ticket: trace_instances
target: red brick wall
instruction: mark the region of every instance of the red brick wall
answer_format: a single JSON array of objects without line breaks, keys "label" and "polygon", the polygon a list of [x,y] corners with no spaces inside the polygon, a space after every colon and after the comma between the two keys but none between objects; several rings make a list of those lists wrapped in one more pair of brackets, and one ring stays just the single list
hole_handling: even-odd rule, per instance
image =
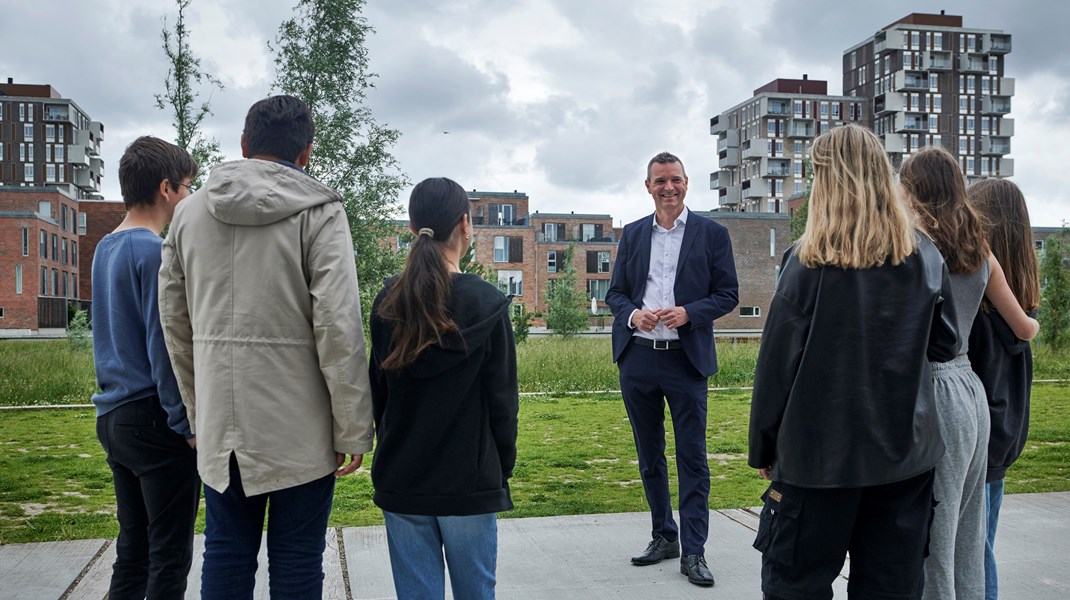
[{"label": "red brick wall", "polygon": [[[715,324],[718,329],[734,329],[761,330],[764,325],[772,297],[775,291],[776,269],[780,264],[783,253],[790,245],[790,227],[787,215],[767,213],[727,213],[713,212],[704,214],[726,227],[732,241],[739,286],[739,306],[732,312],[718,319]],[[757,307],[760,311],[760,317],[740,317],[740,307]],[[770,252],[770,230],[775,230],[775,248]]]},{"label": "red brick wall", "polygon": [[[41,267],[47,268],[47,290],[44,296],[62,296],[63,276],[67,276],[69,297],[74,298],[82,295],[82,288],[77,284],[83,260],[77,234],[77,218],[78,202],[58,192],[37,188],[8,188],[0,190],[0,306],[4,307],[4,317],[0,322],[0,329],[38,329],[37,300],[40,294]],[[22,294],[16,294],[15,265],[22,265],[23,275]],[[40,201],[51,201],[51,212],[47,218],[37,215]],[[28,229],[28,256],[22,256],[22,228]],[[46,237],[46,259],[40,256],[40,238],[42,230]],[[53,271],[58,275],[59,289],[53,290]],[[66,228],[63,228],[62,215],[63,207],[67,214]],[[56,254],[53,259],[52,236],[56,237]],[[67,242],[67,261],[63,256],[63,240]],[[77,258],[74,251],[77,247]]]},{"label": "red brick wall", "polygon": [[80,237],[81,241],[82,267],[79,277],[79,287],[82,298],[90,300],[92,295],[91,268],[95,247],[103,237],[115,229],[125,217],[126,212],[124,204],[120,201],[81,201],[78,209],[86,215],[86,233]]}]

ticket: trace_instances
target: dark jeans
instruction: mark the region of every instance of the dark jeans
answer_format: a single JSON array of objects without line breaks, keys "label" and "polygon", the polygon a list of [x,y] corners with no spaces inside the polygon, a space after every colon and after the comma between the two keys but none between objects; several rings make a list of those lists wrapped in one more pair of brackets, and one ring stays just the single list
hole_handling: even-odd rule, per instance
[{"label": "dark jeans", "polygon": [[202,570],[202,600],[219,599],[252,599],[265,515],[267,514],[268,567],[271,599],[321,599],[323,582],[322,557],[325,547],[326,527],[332,504],[335,481],[334,473],[306,484],[255,496],[245,496],[236,459],[232,453],[230,461],[230,485],[221,493],[205,485],[206,521],[204,562]]},{"label": "dark jeans", "polygon": [[[704,547],[708,534],[710,475],[706,451],[707,381],[692,365],[683,350],[658,350],[632,342],[618,362],[624,402],[631,425],[637,451],[640,473],[652,517],[652,532],[672,541],[679,539],[683,555],[704,555]],[[669,406],[675,437],[675,449],[679,483],[679,531],[673,518],[667,466],[664,416],[666,402]]]},{"label": "dark jeans", "polygon": [[903,481],[861,488],[802,488],[774,481],[762,498],[764,502],[754,547],[762,552],[762,589],[767,599],[806,600],[826,600],[833,597],[832,582],[841,570],[848,550],[851,558],[848,598],[920,598],[924,583],[923,568],[933,514],[934,470]]},{"label": "dark jeans", "polygon": [[154,396],[125,404],[99,417],[96,422],[97,436],[107,455],[107,461],[112,471],[117,505],[117,518],[120,525],[109,595],[112,600],[152,598],[156,599],[183,598],[192,561],[193,530],[198,507],[200,488],[195,452],[182,437],[167,426],[167,415]]}]

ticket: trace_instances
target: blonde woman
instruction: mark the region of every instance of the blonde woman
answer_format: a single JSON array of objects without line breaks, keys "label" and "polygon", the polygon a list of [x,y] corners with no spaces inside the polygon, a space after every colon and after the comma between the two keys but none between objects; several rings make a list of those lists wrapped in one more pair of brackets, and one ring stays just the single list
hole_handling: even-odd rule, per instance
[{"label": "blonde woman", "polygon": [[766,493],[755,548],[762,552],[762,589],[767,599],[832,596],[831,585],[850,551],[851,571],[848,589],[850,597],[919,598],[922,592],[924,555],[932,511],[934,468],[944,451],[937,420],[930,362],[953,359],[958,344],[947,269],[935,245],[914,229],[910,212],[900,199],[891,167],[877,136],[861,127],[844,125],[817,137],[812,148],[814,179],[805,234],[785,253],[779,282],[763,334],[752,397],[749,464],[772,483]]}]

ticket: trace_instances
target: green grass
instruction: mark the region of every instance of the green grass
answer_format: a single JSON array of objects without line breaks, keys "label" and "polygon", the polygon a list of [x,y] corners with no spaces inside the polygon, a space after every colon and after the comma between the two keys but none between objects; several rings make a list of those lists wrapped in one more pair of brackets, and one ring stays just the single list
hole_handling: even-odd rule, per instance
[{"label": "green grass", "polygon": [[[618,394],[592,397],[575,396],[523,398],[521,404],[517,467],[511,485],[516,508],[502,516],[515,517],[646,511],[629,424]],[[117,533],[110,473],[95,435],[93,412],[86,409],[3,412],[0,416],[0,542],[7,543],[113,537]],[[1030,440],[1023,455],[1007,474],[1007,493],[1070,491],[1070,385],[1034,385]],[[749,393],[728,391],[712,393],[709,400],[708,443],[712,480],[710,503],[713,508],[754,506],[765,485],[746,464],[746,438],[749,408]],[[382,516],[371,500],[371,480],[366,468],[338,483],[330,524],[334,526],[357,526],[381,524]],[[672,448],[671,420],[667,419],[668,447]],[[670,474],[675,488],[674,458],[669,457]],[[196,529],[203,532],[203,510]],[[365,456],[367,468],[373,457]]]},{"label": "green grass", "polygon": [[60,404],[88,404],[96,390],[95,376],[91,348],[76,350],[63,340],[34,341],[10,340],[0,340],[0,406],[22,406]]}]

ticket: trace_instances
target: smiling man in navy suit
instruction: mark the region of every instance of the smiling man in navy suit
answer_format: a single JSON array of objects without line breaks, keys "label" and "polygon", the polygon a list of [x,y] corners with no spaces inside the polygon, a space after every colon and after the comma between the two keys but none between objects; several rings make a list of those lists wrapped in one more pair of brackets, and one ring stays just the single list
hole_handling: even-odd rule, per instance
[{"label": "smiling man in navy suit", "polygon": [[[652,516],[652,540],[644,552],[630,560],[636,565],[648,565],[680,556],[682,544],[681,572],[695,585],[712,586],[715,580],[703,556],[708,533],[710,479],[706,448],[707,381],[717,370],[712,321],[734,309],[738,303],[738,284],[729,234],[722,225],[689,211],[684,204],[688,180],[681,160],[665,151],[649,160],[645,185],[655,203],[655,213],[627,225],[620,240],[616,262],[606,300],[613,312],[613,357],[619,368],[622,393],[634,436],[642,481]],[[667,400],[676,437],[676,454],[679,479],[680,528],[673,519],[665,451],[664,407]]]}]

